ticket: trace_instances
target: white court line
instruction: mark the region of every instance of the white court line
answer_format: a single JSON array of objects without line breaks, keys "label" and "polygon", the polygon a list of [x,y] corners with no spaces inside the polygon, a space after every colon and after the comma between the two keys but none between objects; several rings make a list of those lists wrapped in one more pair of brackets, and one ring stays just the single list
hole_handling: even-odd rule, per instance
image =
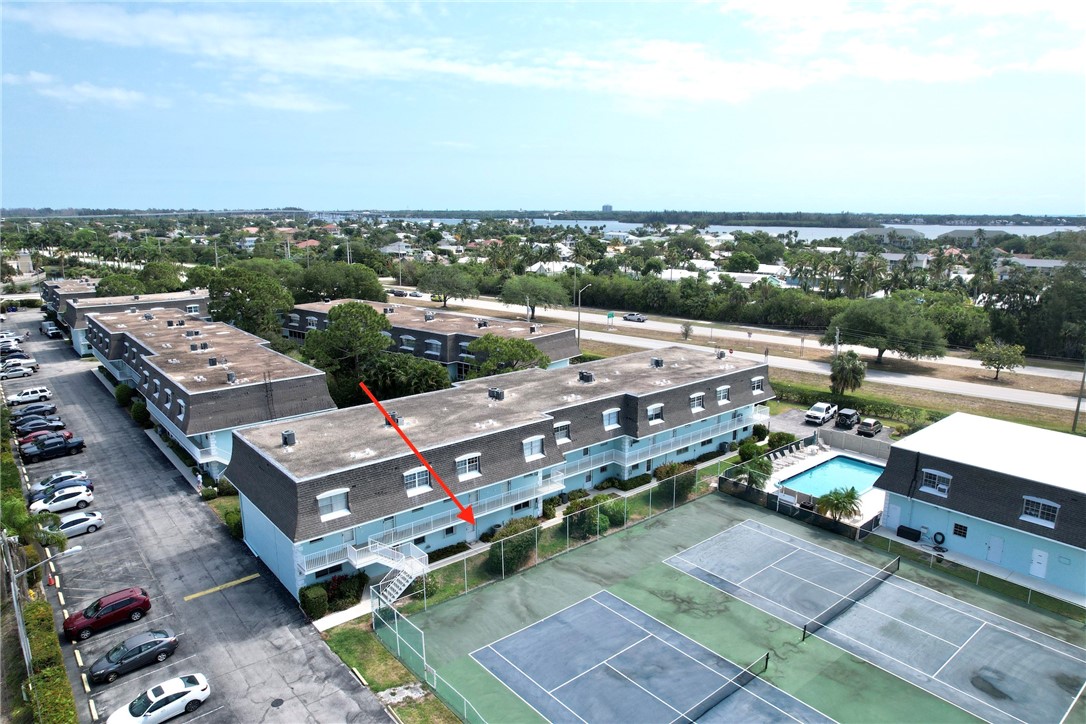
[{"label": "white court line", "polygon": [[932,678],[937,678],[940,672],[952,661],[978,633],[985,627],[983,623],[955,652],[951,657],[946,660],[932,676]]},{"label": "white court line", "polygon": [[665,701],[648,690],[637,682],[631,679],[621,672],[609,664],[603,664],[623,678],[630,682],[635,686],[640,689],[672,711],[679,715],[680,718],[683,718],[683,713],[672,706]]},{"label": "white court line", "polygon": [[[559,698],[555,697],[530,676],[524,672],[511,661],[496,650],[492,649],[497,656],[507,662],[513,668],[520,673],[535,685],[540,690],[544,692],[572,714],[579,720],[587,724],[583,718],[579,716],[563,702]],[[545,715],[543,718],[546,719]]]},{"label": "white court line", "polygon": [[610,660],[643,642],[653,637],[646,631],[647,635],[625,647],[593,665],[550,690],[543,689],[549,694],[554,695],[553,692],[579,678],[602,665],[607,665]]},{"label": "white court line", "polygon": [[[528,629],[537,624],[547,620],[576,606],[586,600],[592,597],[592,594],[565,607],[543,618],[528,624],[490,643],[480,647],[471,653],[473,654],[483,649],[494,646],[507,638],[511,637]],[[604,591],[601,589],[596,593]],[[496,649],[494,653],[498,653]]]},{"label": "white court line", "polygon": [[746,581],[771,568],[774,568],[777,564],[795,553],[797,549],[793,548],[793,550],[752,574],[741,580],[737,585],[743,586]]},{"label": "white court line", "polygon": [[[603,593],[608,593],[608,595],[614,596],[625,603],[634,607],[644,615],[654,621],[662,627],[667,629],[682,637],[711,654],[726,661],[738,667],[739,665],[727,658],[722,656],[711,649],[689,637],[666,623],[619,597],[602,590]],[[784,696],[798,703],[807,708],[820,714],[822,714],[822,712],[816,709],[811,705],[784,691],[775,685],[759,677],[759,681],[764,685],[773,689],[779,692]],[[795,719],[791,714],[782,710],[771,702],[763,698],[754,692],[747,689],[745,690],[756,698],[761,700],[773,708],[778,710],[790,718]],[[596,600],[593,596],[593,600],[607,608],[614,613],[625,618],[625,616],[611,608],[601,601]],[[660,640],[667,645],[672,646],[667,641],[653,634],[655,638]],[[676,649],[685,655],[689,657],[689,655],[679,649]],[[699,661],[696,663],[706,666]],[[719,672],[713,671],[715,673],[720,676]],[[635,622],[631,621],[635,625],[639,625]],[[642,627],[642,630],[647,630]],[[673,645],[672,648],[676,648]],[[685,573],[687,572],[679,571]]]},{"label": "white court line", "polygon": [[1073,708],[1080,697],[1082,697],[1084,692],[1086,692],[1086,682],[1084,682],[1078,693],[1072,701],[1072,702],[1064,716],[1060,719],[1060,724],[1064,724],[1064,723],[1070,715]]},{"label": "white court line", "polygon": [[[1086,665],[1086,649],[1036,629],[1026,624],[1015,621],[988,610],[974,605],[907,579],[899,579],[910,583],[911,587],[901,585],[895,577],[888,579],[885,583],[913,596],[940,606],[952,612],[998,629],[1082,663]],[[1012,627],[1019,627],[1060,645],[1084,652],[1082,657],[1061,651],[1058,647],[1023,636],[1014,630],[995,621],[990,621],[967,610],[961,610],[960,606],[980,611],[995,619],[1008,622]],[[845,559],[866,565],[867,564],[811,542],[805,541],[807,545]],[[801,548],[814,555],[819,556],[853,570],[859,570],[812,550]],[[791,544],[751,526],[747,526],[779,542]],[[951,601],[956,605],[950,605],[944,601]],[[781,531],[777,531],[784,535],[789,535]],[[703,568],[707,573],[713,573]],[[769,529],[776,531],[775,527]]]}]

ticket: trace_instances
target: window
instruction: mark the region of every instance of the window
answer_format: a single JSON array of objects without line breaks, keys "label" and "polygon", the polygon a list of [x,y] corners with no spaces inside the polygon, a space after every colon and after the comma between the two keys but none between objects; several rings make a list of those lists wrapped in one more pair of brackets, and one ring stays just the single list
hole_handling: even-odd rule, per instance
[{"label": "window", "polygon": [[585,475],[584,483],[588,484],[592,482],[592,477],[591,473]]},{"label": "window", "polygon": [[954,523],[952,531],[953,535],[964,538],[967,537],[967,533],[968,529],[967,526],[958,523]]},{"label": "window", "polygon": [[481,453],[471,453],[456,458],[456,466],[457,474],[460,480],[464,480],[479,477],[481,476],[480,463]]},{"label": "window", "polygon": [[570,429],[570,422],[565,421],[554,424],[554,436],[557,444],[567,443],[571,442]]},{"label": "window", "polygon": [[288,315],[289,320],[290,324],[295,325],[299,324],[300,316],[293,313]]},{"label": "window", "polygon": [[321,522],[349,515],[349,511],[348,496],[349,490],[345,488],[340,488],[323,493],[317,496],[317,501]]},{"label": "window", "polygon": [[183,420],[185,415],[186,409],[186,402],[182,400],[178,400],[178,411],[177,416],[178,420]]},{"label": "window", "polygon": [[420,546],[425,545],[425,536],[421,536],[416,538],[412,541],[413,545]]},{"label": "window", "polygon": [[441,352],[441,342],[436,339],[429,339],[425,341],[425,354],[439,356]]},{"label": "window", "polygon": [[474,359],[474,355],[470,354],[468,347],[470,343],[468,342],[459,342],[459,353],[460,357],[467,359]]},{"label": "window", "polygon": [[450,526],[444,529],[444,537],[452,537],[455,533],[455,526]]},{"label": "window", "polygon": [[1026,521],[1043,525],[1054,529],[1057,516],[1060,506],[1054,502],[1038,498],[1028,496],[1024,496],[1024,500],[1023,511],[1021,519]]},{"label": "window", "polygon": [[306,321],[307,322],[306,327],[308,329],[317,329],[317,318],[314,316],[307,316]]},{"label": "window", "polygon": [[199,313],[199,305],[193,304],[186,306],[186,313],[193,314]]},{"label": "window", "polygon": [[764,377],[760,376],[751,379],[751,388],[752,392],[758,393],[764,391]]},{"label": "window", "polygon": [[698,393],[696,394],[692,394],[689,399],[691,412],[705,411],[704,400],[704,394]]},{"label": "window", "polygon": [[602,473],[606,473],[608,470],[608,466],[603,466],[599,468],[599,472]]},{"label": "window", "polygon": [[619,418],[620,408],[614,408],[603,411],[603,421],[604,429],[607,430],[615,429],[620,427]]},{"label": "window", "polygon": [[168,410],[172,404],[172,390],[167,388],[165,391],[165,397],[164,408]]},{"label": "window", "polygon": [[515,512],[529,508],[531,504],[531,501],[524,501],[513,506],[513,511]]},{"label": "window", "polygon": [[157,399],[159,397],[161,389],[160,380],[155,380],[153,384],[153,396]]},{"label": "window", "polygon": [[938,495],[942,497],[947,497],[952,479],[952,476],[937,470],[929,469],[923,469],[922,474],[921,490],[928,493]]},{"label": "window", "polygon": [[683,454],[688,452],[689,450],[689,446],[685,446],[680,448],[676,451],[676,454]]},{"label": "window", "polygon": [[336,574],[341,572],[343,568],[342,564],[338,564],[319,570],[314,574],[316,578],[321,578],[325,576]]},{"label": "window", "polygon": [[657,403],[659,404],[650,405],[647,409],[647,418],[650,424],[659,424],[664,421],[663,414],[663,404]]},{"label": "window", "polygon": [[701,447],[707,447],[712,445],[713,444],[713,440],[712,438],[701,441],[701,444],[700,442]]},{"label": "window", "polygon": [[716,388],[716,400],[718,405],[722,405],[729,401],[730,401],[730,386],[721,386]]},{"label": "window", "polygon": [[400,345],[402,350],[409,351],[414,351],[415,345],[415,338],[410,335],[401,335],[400,340]]},{"label": "window", "polygon": [[429,471],[424,467],[419,467],[406,471],[403,475],[404,487],[409,496],[429,491],[431,487]]},{"label": "window", "polygon": [[542,435],[538,435],[522,441],[523,453],[526,461],[531,461],[545,457],[544,446],[544,440]]}]

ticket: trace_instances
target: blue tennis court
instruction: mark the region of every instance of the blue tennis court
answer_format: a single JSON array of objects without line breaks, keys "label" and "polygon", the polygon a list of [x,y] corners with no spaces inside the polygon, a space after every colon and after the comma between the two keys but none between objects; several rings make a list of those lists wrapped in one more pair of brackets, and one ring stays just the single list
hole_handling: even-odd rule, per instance
[{"label": "blue tennis court", "polygon": [[829,718],[757,677],[764,662],[747,667],[731,662],[610,593],[602,591],[536,623],[473,652],[472,657],[544,718],[553,722],[604,722],[779,721],[830,722]]}]

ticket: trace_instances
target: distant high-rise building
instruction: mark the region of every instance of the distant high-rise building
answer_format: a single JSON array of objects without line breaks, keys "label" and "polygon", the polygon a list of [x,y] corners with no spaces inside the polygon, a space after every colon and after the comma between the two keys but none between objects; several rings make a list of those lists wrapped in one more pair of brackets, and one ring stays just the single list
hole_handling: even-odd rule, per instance
[{"label": "distant high-rise building", "polygon": [[602,206],[602,211],[606,213],[607,212],[612,212],[613,210],[613,206],[609,204],[607,204]]}]

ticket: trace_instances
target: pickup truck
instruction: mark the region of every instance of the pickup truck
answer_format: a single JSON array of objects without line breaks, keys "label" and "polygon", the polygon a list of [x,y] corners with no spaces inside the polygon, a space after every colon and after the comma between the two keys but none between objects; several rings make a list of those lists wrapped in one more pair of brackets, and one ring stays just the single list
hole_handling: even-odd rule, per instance
[{"label": "pickup truck", "polygon": [[830,403],[822,403],[820,402],[811,407],[805,414],[805,420],[820,426],[836,417],[838,410],[837,405]]},{"label": "pickup truck", "polygon": [[33,444],[25,445],[20,448],[20,454],[25,462],[33,463],[66,455],[75,455],[85,450],[85,441],[80,437],[73,437],[69,439],[58,437],[48,439],[39,444]]}]

